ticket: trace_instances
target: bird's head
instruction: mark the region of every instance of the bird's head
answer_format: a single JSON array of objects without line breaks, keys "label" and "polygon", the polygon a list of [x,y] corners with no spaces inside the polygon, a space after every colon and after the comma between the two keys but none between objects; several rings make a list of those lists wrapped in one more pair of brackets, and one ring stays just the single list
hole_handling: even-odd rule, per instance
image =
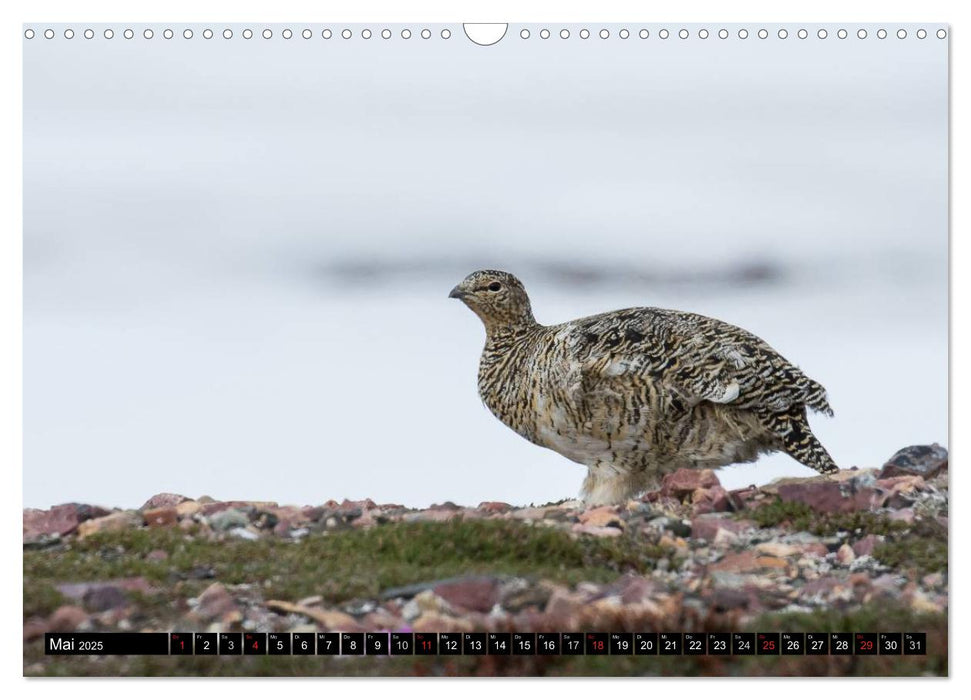
[{"label": "bird's head", "polygon": [[449,297],[459,299],[478,315],[485,325],[488,332],[505,328],[528,327],[536,323],[532,314],[530,302],[522,283],[510,273],[493,270],[480,270],[470,274],[459,284],[451,290]]}]

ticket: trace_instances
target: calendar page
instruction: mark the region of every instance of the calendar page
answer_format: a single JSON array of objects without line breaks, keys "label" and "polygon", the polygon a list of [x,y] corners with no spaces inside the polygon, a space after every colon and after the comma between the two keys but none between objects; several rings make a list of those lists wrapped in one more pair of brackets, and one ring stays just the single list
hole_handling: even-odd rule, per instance
[{"label": "calendar page", "polygon": [[32,23],[23,26],[23,327],[24,675],[948,676],[949,25],[900,23],[128,24]]}]

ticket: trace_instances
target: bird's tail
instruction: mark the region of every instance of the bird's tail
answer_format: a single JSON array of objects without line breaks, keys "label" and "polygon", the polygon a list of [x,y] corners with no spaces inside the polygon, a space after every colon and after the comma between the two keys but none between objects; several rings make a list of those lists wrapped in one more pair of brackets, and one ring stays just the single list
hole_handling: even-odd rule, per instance
[{"label": "bird's tail", "polygon": [[807,377],[808,385],[804,398],[805,405],[814,410],[825,414],[831,417],[833,416],[833,411],[828,402],[826,390],[822,385]]}]

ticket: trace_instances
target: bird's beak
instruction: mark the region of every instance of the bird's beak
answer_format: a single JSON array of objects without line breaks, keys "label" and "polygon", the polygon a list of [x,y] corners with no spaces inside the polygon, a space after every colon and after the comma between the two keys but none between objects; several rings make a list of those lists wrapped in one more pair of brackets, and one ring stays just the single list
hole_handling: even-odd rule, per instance
[{"label": "bird's beak", "polygon": [[448,296],[450,298],[462,299],[465,295],[465,292],[461,290],[459,286],[455,286],[450,292]]}]

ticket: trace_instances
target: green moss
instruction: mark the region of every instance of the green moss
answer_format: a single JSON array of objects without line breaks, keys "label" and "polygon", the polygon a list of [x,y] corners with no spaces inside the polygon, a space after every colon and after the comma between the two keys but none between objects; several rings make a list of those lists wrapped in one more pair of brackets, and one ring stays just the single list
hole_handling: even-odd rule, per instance
[{"label": "green moss", "polygon": [[48,615],[66,602],[63,596],[54,586],[47,582],[39,582],[25,576],[24,579],[23,616],[25,620],[31,617]]},{"label": "green moss", "polygon": [[[386,588],[470,573],[490,573],[548,578],[570,584],[583,580],[607,581],[626,571],[648,572],[667,551],[628,534],[615,538],[573,538],[560,530],[510,521],[456,521],[444,523],[398,523],[370,529],[310,536],[298,542],[268,538],[253,542],[232,538],[216,541],[201,537],[189,538],[176,529],[138,529],[95,535],[57,551],[24,552],[24,575],[40,581],[54,582],[107,579],[140,576],[157,585],[170,585],[175,581],[189,578],[197,567],[212,567],[216,579],[227,584],[254,583],[263,587],[264,597],[293,599],[319,594],[332,602],[376,595]],[[164,561],[148,560],[145,553],[161,549],[170,555]],[[209,582],[186,580],[186,589],[195,589]]]},{"label": "green moss", "polygon": [[937,540],[925,538],[903,540],[880,543],[873,549],[873,557],[886,565],[899,570],[912,570],[919,576],[937,572],[946,573],[948,569],[948,546],[946,541],[942,542]]},{"label": "green moss", "polygon": [[797,502],[786,502],[776,499],[771,502],[760,506],[753,510],[740,512],[738,517],[755,521],[761,528],[787,526],[795,530],[805,530],[811,525],[816,514],[808,505]]},{"label": "green moss", "polygon": [[738,516],[755,521],[761,527],[786,527],[793,530],[806,531],[819,536],[832,536],[839,532],[846,532],[858,535],[871,534],[889,536],[900,534],[909,528],[906,524],[869,511],[857,511],[845,513],[819,513],[806,504],[798,502],[787,502],[777,499],[750,511],[744,511]]}]

